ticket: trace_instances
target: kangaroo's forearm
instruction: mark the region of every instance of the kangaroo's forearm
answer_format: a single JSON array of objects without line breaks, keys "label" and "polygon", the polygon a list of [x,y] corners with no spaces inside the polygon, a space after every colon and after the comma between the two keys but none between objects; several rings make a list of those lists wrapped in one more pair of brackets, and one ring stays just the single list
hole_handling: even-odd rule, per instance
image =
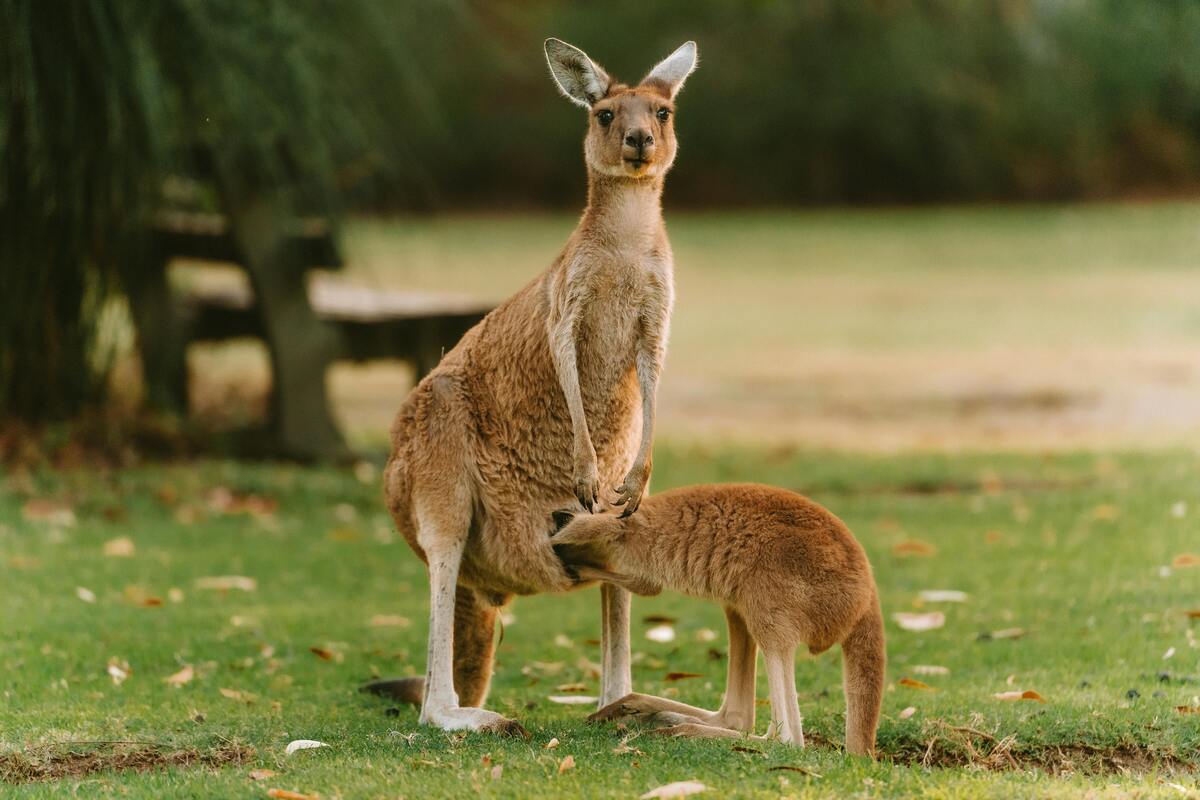
[{"label": "kangaroo's forearm", "polygon": [[552,357],[560,386],[564,394],[571,420],[574,446],[576,455],[590,453],[593,448],[585,413],[579,381],[575,329],[575,314],[567,314],[552,326],[550,333]]}]

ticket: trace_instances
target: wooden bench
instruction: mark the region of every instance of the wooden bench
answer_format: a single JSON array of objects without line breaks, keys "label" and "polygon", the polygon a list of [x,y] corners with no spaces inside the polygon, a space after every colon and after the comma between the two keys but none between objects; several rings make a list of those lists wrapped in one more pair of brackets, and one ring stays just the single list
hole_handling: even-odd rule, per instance
[{"label": "wooden bench", "polygon": [[[324,273],[307,275],[311,269],[336,270],[343,265],[331,231],[321,220],[295,220],[282,216],[270,203],[251,201],[230,215],[179,213],[162,214],[150,232],[146,270],[131,301],[145,369],[148,401],[155,406],[181,412],[187,409],[186,347],[193,342],[256,336],[267,343],[273,382],[267,451],[282,455],[305,458],[340,458],[349,455],[345,440],[332,421],[325,389],[325,371],[333,360],[400,359],[410,361],[419,377],[429,372],[466,331],[484,317],[489,307],[469,298],[449,294],[387,291],[347,284]],[[166,267],[174,258],[233,263],[245,268],[249,285],[211,288],[199,285],[180,293],[167,286]]]}]

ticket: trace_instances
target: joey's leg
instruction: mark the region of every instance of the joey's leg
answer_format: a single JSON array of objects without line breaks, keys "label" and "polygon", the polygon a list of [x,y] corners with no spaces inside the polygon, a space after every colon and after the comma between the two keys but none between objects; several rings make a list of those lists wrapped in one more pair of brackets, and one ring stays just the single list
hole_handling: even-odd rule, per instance
[{"label": "joey's leg", "polygon": [[707,720],[708,724],[742,731],[753,732],[755,726],[756,708],[755,690],[756,686],[757,646],[750,634],[742,617],[735,609],[725,607],[729,640],[729,660],[727,670],[726,692],[720,709]]},{"label": "joey's leg", "polygon": [[781,741],[803,747],[804,740],[794,677],[795,663],[794,648],[789,650],[764,650],[764,659],[767,671],[772,712],[772,721],[769,734],[778,737]]},{"label": "joey's leg", "polygon": [[711,738],[715,733],[695,730],[692,726],[723,728],[738,731],[753,732],[755,716],[755,676],[757,647],[738,611],[726,608],[726,614],[729,627],[730,647],[726,694],[720,710],[715,712],[664,698],[636,693],[627,695],[607,705],[589,717],[591,721],[634,720],[644,723],[671,726],[654,732],[677,736],[698,736]]},{"label": "joey's leg", "polygon": [[632,692],[630,652],[630,626],[631,596],[628,591],[609,584],[603,584],[601,588],[602,620],[602,667],[600,704],[601,709]]},{"label": "joey's leg", "polygon": [[[450,515],[435,512],[419,515],[418,541],[427,556],[431,596],[428,655],[424,698],[419,722],[448,730],[464,729],[525,735],[524,729],[517,723],[493,712],[478,708],[463,707],[454,684],[454,639],[457,577],[467,534],[467,520],[455,520]],[[470,689],[479,696],[486,692],[486,684],[475,683]]]}]

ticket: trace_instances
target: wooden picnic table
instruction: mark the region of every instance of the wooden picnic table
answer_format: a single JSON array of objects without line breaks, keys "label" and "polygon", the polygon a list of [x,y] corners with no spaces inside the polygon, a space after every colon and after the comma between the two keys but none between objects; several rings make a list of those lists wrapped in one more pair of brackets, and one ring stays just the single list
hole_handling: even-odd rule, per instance
[{"label": "wooden picnic table", "polygon": [[[447,293],[391,291],[346,283],[345,279],[309,270],[335,271],[344,266],[332,232],[323,220],[299,220],[286,213],[277,201],[264,195],[227,196],[228,215],[173,212],[160,216],[150,233],[147,260],[130,301],[145,369],[148,402],[155,406],[185,412],[188,406],[186,350],[189,343],[252,336],[266,342],[273,374],[267,449],[275,454],[304,458],[340,458],[350,455],[345,440],[333,421],[325,388],[325,371],[334,360],[402,359],[412,363],[418,377],[426,374],[469,328],[482,319],[490,307],[476,299]],[[167,266],[175,258],[238,264],[249,277],[248,286],[209,288],[198,284],[181,292],[168,286]]]}]

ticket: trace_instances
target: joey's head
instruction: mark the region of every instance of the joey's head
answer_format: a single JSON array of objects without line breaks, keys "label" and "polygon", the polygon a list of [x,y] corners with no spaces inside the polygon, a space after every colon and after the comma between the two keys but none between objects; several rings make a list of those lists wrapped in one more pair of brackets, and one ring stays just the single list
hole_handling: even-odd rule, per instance
[{"label": "joey's head", "polygon": [[677,148],[674,127],[674,100],[688,76],[697,66],[697,49],[694,42],[688,41],[653,68],[640,84],[632,87],[615,81],[581,50],[558,39],[550,38],[545,41],[545,52],[552,76],[562,92],[568,99],[589,110],[589,125],[584,147],[586,162],[590,170],[603,175],[639,180],[664,176],[674,161]]},{"label": "joey's head", "polygon": [[625,532],[622,520],[613,514],[601,513],[595,514],[579,511],[557,511],[552,514],[556,529],[551,540],[556,554],[569,567],[591,567],[603,569],[610,568],[618,555]]}]

